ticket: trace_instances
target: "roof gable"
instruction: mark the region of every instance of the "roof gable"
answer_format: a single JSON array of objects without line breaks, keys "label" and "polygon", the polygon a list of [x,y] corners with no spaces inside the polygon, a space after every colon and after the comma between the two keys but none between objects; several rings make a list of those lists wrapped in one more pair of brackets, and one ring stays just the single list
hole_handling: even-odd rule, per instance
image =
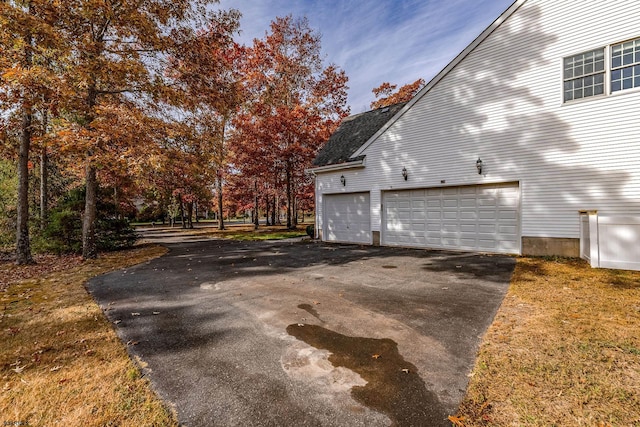
[{"label": "roof gable", "polygon": [[350,116],[344,119],[338,128],[332,135],[313,161],[313,167],[319,167],[344,163],[357,159],[352,155],[364,144],[398,112],[407,103],[400,103],[385,107]]},{"label": "roof gable", "polygon": [[461,62],[510,17],[515,12],[528,0],[516,0],[476,38],[441,71],[434,77],[408,102],[389,120],[379,129],[364,143],[353,154],[354,157],[362,156],[364,151],[381,135],[389,128],[436,85]]}]

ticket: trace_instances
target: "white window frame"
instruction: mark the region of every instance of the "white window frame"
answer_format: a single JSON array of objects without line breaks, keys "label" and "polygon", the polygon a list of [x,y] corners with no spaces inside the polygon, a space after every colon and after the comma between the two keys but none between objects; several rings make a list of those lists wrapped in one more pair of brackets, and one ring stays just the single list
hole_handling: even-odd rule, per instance
[{"label": "white window frame", "polygon": [[[640,54],[637,61],[634,61],[630,64],[625,65],[621,64],[621,65],[617,67],[613,67],[612,60],[613,62],[613,47],[619,45],[623,46],[625,43],[635,42],[634,51],[631,55],[635,55],[635,51],[640,45],[640,38],[633,39],[621,42],[612,44],[609,46],[611,55],[609,63],[610,65],[610,72],[612,76],[614,71],[620,70],[621,71],[627,68],[633,68],[640,65]],[[611,76],[611,85],[610,87],[611,93],[621,92],[640,88],[640,85],[629,88],[623,88],[622,85],[624,79],[623,79],[621,75],[621,88],[615,91],[614,91],[612,87],[613,81],[613,77]],[[631,76],[632,84],[637,76]]]},{"label": "white window frame", "polygon": [[[612,54],[613,46],[622,44],[633,41],[640,43],[640,37],[634,37],[623,41],[619,41],[602,46],[590,49],[584,49],[578,52],[561,57],[561,72],[562,80],[561,93],[562,105],[571,104],[593,98],[598,99],[598,98],[607,97],[611,95],[615,96],[626,93],[640,91],[640,86],[612,91],[612,71],[630,67],[639,66],[640,62],[635,62],[630,65],[616,67],[612,67]],[[567,79],[565,75],[564,65],[565,59],[599,49],[603,49],[605,65],[604,70],[604,90],[602,94],[586,96],[569,100],[565,100],[565,92],[564,85],[566,81],[574,80],[575,77]],[[583,74],[580,78],[588,76]],[[600,74],[594,72],[592,75]]]},{"label": "white window frame", "polygon": [[[607,55],[606,54],[607,48],[606,46],[588,50],[587,50],[571,55],[565,56],[562,60],[563,66],[562,70],[563,78],[563,101],[564,103],[606,94]],[[603,70],[595,71],[595,58],[593,62],[594,69],[589,73],[583,73],[577,76],[572,71],[572,75],[570,78],[566,78],[565,73],[565,61],[569,58],[584,55],[591,53],[596,55],[601,51],[602,52]],[[602,80],[603,89],[602,93],[597,94],[593,94],[586,96],[584,95],[576,99],[573,95],[576,89],[572,87],[571,91],[572,93],[572,99],[568,100],[565,99],[566,91],[564,86],[568,82],[574,82],[578,80],[583,80],[590,77],[594,78],[599,75],[602,75]],[[590,87],[595,88],[594,83]],[[584,86],[583,84],[582,89],[584,94]],[[584,68],[585,64],[583,63],[582,67]]]}]

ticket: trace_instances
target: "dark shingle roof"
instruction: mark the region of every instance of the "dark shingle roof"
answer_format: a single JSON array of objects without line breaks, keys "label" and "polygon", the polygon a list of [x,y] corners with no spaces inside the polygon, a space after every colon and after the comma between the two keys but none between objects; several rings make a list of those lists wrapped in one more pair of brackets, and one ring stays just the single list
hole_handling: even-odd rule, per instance
[{"label": "dark shingle roof", "polygon": [[406,103],[400,103],[385,107],[350,116],[344,119],[337,130],[335,131],[313,161],[313,166],[317,167],[343,163],[350,161],[359,160],[364,157],[352,158],[351,156],[396,114]]}]

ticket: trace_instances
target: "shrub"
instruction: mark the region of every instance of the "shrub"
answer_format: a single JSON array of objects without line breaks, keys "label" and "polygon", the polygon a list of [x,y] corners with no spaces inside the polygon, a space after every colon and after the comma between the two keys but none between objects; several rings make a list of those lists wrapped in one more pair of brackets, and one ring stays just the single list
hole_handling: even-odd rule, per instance
[{"label": "shrub", "polygon": [[307,235],[311,237],[313,239],[315,236],[315,228],[313,224],[311,225],[307,225],[306,227],[306,231]]},{"label": "shrub", "polygon": [[100,250],[109,251],[132,247],[138,238],[138,236],[133,228],[126,219],[119,219],[112,218],[100,220],[99,219],[97,231],[97,245]]},{"label": "shrub", "polygon": [[43,232],[43,239],[35,244],[38,249],[59,254],[64,253],[80,253],[82,246],[82,225],[79,213],[74,211],[67,207],[60,208],[62,209],[50,211],[49,222],[46,228]]},{"label": "shrub", "polygon": [[[82,225],[81,214],[84,207],[84,188],[80,188],[70,191],[58,206],[50,212],[49,222],[40,240],[33,245],[44,251],[58,253],[80,253],[82,249]],[[103,203],[98,203],[98,218],[96,226],[96,243],[99,250],[104,251],[112,251],[133,246],[138,237],[134,230],[126,219],[118,219],[108,216],[110,205]]]}]

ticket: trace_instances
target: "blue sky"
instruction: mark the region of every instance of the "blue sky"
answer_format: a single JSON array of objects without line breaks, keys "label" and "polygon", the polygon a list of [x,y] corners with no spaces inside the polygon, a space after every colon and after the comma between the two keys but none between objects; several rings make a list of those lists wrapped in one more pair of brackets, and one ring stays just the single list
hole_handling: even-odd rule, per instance
[{"label": "blue sky", "polygon": [[384,81],[402,85],[423,77],[427,82],[443,68],[511,4],[512,0],[221,0],[220,7],[225,9],[236,8],[242,13],[240,41],[249,45],[254,38],[263,38],[271,22],[275,17],[291,14],[295,17],[307,16],[313,29],[322,34],[322,49],[327,63],[334,63],[344,69],[349,77],[349,103],[352,113],[358,113],[369,109],[369,104],[375,99],[370,91]]}]

